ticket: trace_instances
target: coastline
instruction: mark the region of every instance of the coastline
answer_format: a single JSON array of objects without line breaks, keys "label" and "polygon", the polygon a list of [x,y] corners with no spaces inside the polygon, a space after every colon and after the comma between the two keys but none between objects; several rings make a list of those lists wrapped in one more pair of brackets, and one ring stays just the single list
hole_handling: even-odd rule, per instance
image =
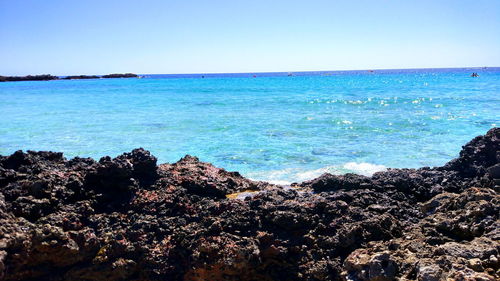
[{"label": "coastline", "polygon": [[65,159],[61,152],[16,152],[9,156],[0,156],[0,279],[7,280],[90,280],[367,280],[418,279],[422,280],[465,279],[498,280],[500,265],[499,229],[500,195],[500,128],[492,128],[486,135],[477,137],[464,146],[459,157],[441,167],[413,169],[389,169],[369,177],[352,174],[338,176],[325,174],[313,180],[293,184],[290,188],[246,179],[237,172],[229,172],[200,161],[195,157],[187,156],[175,163],[157,165],[155,157],[143,149],[137,149],[114,158],[107,156],[97,161],[90,158]]},{"label": "coastline", "polygon": [[101,76],[93,75],[82,75],[60,76],[56,76],[48,74],[38,75],[16,76],[0,76],[0,82],[6,82],[29,81],[40,81],[63,80],[70,80],[93,79],[99,79],[122,78],[139,78],[138,74],[128,73],[123,74],[117,74],[99,75]]}]

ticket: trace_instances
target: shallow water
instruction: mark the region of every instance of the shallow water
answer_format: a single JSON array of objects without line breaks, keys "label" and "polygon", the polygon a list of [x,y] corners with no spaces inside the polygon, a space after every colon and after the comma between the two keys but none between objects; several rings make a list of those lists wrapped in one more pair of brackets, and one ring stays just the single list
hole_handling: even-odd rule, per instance
[{"label": "shallow water", "polygon": [[[441,165],[457,156],[463,144],[500,123],[500,69],[470,69],[355,72],[297,73],[294,77],[283,74],[258,74],[222,75],[187,75],[155,75],[140,79],[117,79],[19,82],[0,83],[0,154],[7,155],[19,149],[63,151],[67,157],[117,155],[137,147],[144,147],[158,157],[160,162],[174,162],[186,154],[198,156],[202,160],[230,170],[236,170],[251,178],[286,183],[314,178],[324,172],[342,173],[355,172],[368,175],[385,167],[413,167]],[[478,78],[468,77],[472,71],[480,73]]]}]

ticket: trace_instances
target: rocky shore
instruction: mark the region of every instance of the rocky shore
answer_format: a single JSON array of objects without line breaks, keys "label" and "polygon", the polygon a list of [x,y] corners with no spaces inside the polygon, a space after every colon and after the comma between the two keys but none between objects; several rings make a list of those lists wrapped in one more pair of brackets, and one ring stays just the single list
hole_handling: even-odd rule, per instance
[{"label": "rocky shore", "polygon": [[59,77],[48,74],[40,75],[16,76],[0,76],[0,82],[4,82],[27,81],[37,81],[60,80],[72,80],[85,79],[116,78],[139,78],[138,74],[128,73],[123,74],[111,74],[99,76],[95,75],[78,75]]},{"label": "rocky shore", "polygon": [[114,158],[104,157],[98,161],[88,158],[65,159],[61,153],[21,151],[0,158],[0,280],[136,280],[375,280],[500,280],[500,195],[500,128],[496,128],[464,145],[459,157],[442,167],[414,169],[392,169],[367,177],[350,174],[339,176],[326,174],[316,179],[286,187],[248,180],[236,172],[229,172],[200,161],[195,157],[187,156],[175,163],[158,165],[155,157],[143,149],[137,149]]}]

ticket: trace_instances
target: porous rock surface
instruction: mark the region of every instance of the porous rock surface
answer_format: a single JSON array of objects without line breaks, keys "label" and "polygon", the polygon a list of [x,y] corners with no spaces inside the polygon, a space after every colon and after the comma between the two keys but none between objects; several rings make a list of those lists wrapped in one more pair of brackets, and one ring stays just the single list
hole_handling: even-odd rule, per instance
[{"label": "porous rock surface", "polygon": [[[244,178],[236,172],[228,172],[188,156],[173,164],[157,165],[155,157],[143,149],[137,149],[114,158],[103,157],[98,162],[89,158],[64,159],[62,153],[21,151],[0,158],[0,280],[136,280],[378,280],[498,280],[500,276],[500,203],[500,128],[495,128],[465,145],[459,157],[442,167],[414,169],[390,169],[370,177],[349,174],[341,176],[326,174],[316,179],[285,188]],[[260,191],[244,200],[230,199],[226,195],[250,190]]]}]

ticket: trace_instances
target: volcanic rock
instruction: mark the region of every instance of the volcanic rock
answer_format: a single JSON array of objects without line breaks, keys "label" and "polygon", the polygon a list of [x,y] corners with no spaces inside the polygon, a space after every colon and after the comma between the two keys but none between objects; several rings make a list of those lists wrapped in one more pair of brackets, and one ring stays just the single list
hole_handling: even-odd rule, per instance
[{"label": "volcanic rock", "polygon": [[[137,149],[114,158],[104,157],[98,161],[88,158],[65,159],[62,153],[48,152],[18,151],[9,156],[0,156],[0,280],[104,280],[108,281],[123,280],[145,281],[152,280],[441,280],[498,280],[500,276],[500,199],[499,194],[500,128],[493,128],[486,135],[477,137],[463,147],[459,157],[442,167],[414,169],[391,169],[367,177],[350,174],[340,176],[327,174],[313,180],[285,187],[249,180],[237,173],[218,168],[189,155],[175,163],[157,165],[157,159],[144,149]],[[233,200],[246,192],[253,195]]]}]

